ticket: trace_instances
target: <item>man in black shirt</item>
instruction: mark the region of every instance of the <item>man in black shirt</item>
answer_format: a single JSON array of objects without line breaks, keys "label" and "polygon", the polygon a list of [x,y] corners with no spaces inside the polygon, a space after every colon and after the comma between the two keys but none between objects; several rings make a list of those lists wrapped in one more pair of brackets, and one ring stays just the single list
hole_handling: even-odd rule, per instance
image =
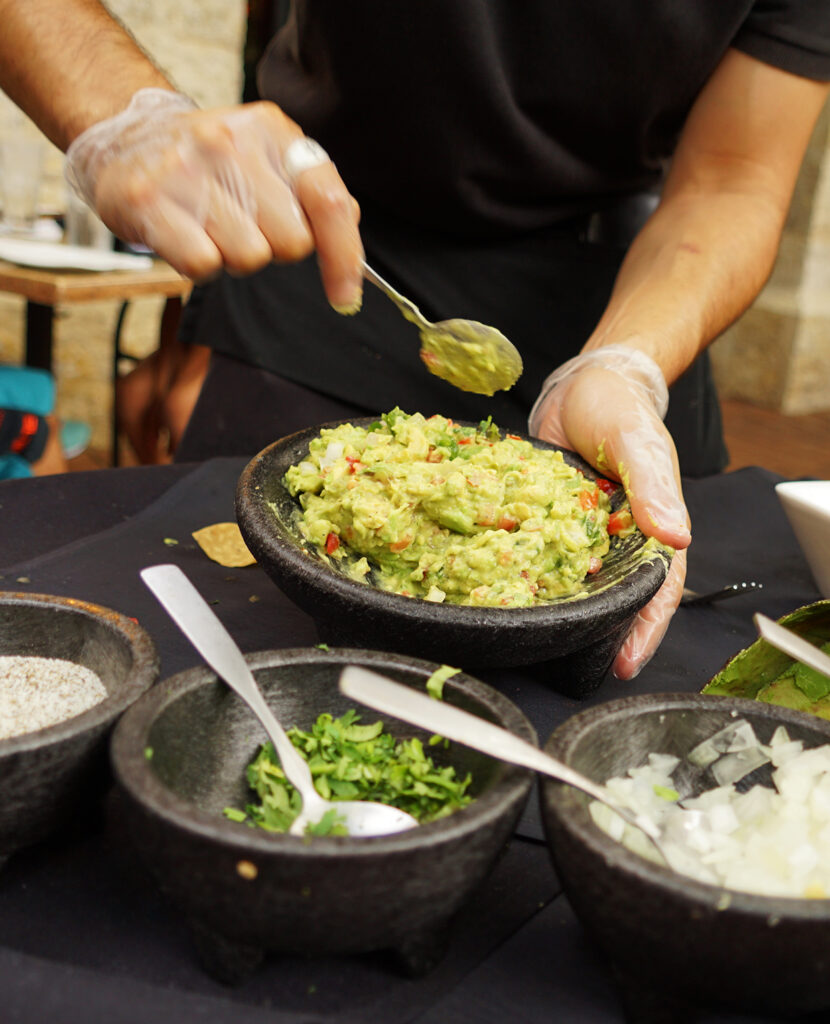
[{"label": "man in black shirt", "polygon": [[[323,307],[316,270],[303,258],[315,251],[324,292],[334,308],[356,307],[362,293],[362,252],[432,316],[470,316],[502,328],[521,349],[527,370],[515,389],[484,404],[498,422],[516,429],[536,399],[530,429],[576,450],[625,484],[639,526],[682,551],[690,539],[672,436],[663,424],[666,382],[674,385],[669,421],[687,472],[711,472],[723,466],[716,402],[700,352],[752,302],[770,272],[796,176],[830,79],[830,19],[827,0],[606,1],[414,0],[392,4],[298,0],[260,69],[261,92],[277,102],[224,111],[196,111],[144,60],[93,1],[2,0],[4,87],[68,153],[78,187],[117,235],[146,242],[186,274],[203,279],[223,267],[238,277],[224,275],[197,295],[187,314],[191,339],[215,348],[214,362],[191,422],[182,452],[205,454],[208,435],[220,452],[227,436],[244,447],[280,434],[294,415],[313,423],[320,410],[376,411],[392,405],[474,419],[482,403],[422,373],[414,341],[379,297],[367,295],[363,314],[344,321]],[[675,557],[670,580],[639,620],[614,666],[620,676],[634,675],[657,645],[680,595],[685,558]],[[304,133],[317,138],[334,158],[286,172],[285,155]],[[291,405],[289,416],[256,414],[269,397]],[[637,216],[659,194],[657,209],[640,228]],[[235,373],[245,382],[242,395],[227,387]],[[14,55],[28,51],[42,58],[27,65]],[[562,373],[547,374],[582,350]]]}]

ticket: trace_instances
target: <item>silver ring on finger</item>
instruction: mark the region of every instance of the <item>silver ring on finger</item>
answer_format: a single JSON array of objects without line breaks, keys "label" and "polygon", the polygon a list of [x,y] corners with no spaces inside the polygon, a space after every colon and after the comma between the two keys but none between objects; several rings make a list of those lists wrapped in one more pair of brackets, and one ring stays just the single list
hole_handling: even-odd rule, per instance
[{"label": "silver ring on finger", "polygon": [[286,149],[282,156],[283,171],[289,183],[293,185],[300,174],[306,171],[330,162],[330,157],[323,147],[313,139],[303,136],[292,141]]}]

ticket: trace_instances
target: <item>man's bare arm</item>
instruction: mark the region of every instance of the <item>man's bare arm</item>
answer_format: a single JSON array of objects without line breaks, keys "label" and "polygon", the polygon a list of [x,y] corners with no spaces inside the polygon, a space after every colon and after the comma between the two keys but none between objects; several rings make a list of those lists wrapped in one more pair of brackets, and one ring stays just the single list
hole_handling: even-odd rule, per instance
[{"label": "man's bare arm", "polygon": [[[0,0],[0,86],[64,151],[83,134],[84,167],[73,166],[74,177],[103,220],[122,239],[145,242],[181,272],[198,279],[226,267],[246,274],[273,260],[294,262],[316,249],[326,292],[336,308],[358,308],[362,283],[359,210],[330,161],[307,170],[294,182],[287,179],[282,159],[292,143],[302,137],[302,129],[269,103],[210,111],[191,110],[174,95],[175,89],[126,31],[97,0]],[[131,101],[145,89],[162,89],[171,102],[137,107]]]},{"label": "man's bare arm", "polygon": [[731,50],[699,96],[686,123],[659,208],[634,241],[621,267],[609,305],[585,347],[588,351],[572,363],[569,376],[544,394],[535,410],[531,428],[541,436],[574,449],[624,483],[637,524],[645,532],[678,549],[665,585],[639,614],[616,659],[613,672],[624,679],[636,674],[656,649],[680,599],[685,573],[685,551],[690,535],[675,450],[643,372],[621,369],[642,353],[654,360],[650,367],[669,381],[676,379],[702,349],[750,305],[771,271],[798,170],[828,87],[778,70]]},{"label": "man's bare arm", "polygon": [[758,294],[772,269],[796,178],[811,134],[828,92],[828,85],[783,72],[735,50],[730,50],[694,105],[685,126],[658,209],[633,243],[620,271],[610,303],[586,347],[592,348],[611,343],[623,343],[643,350],[658,362],[669,381],[676,379],[701,350],[742,313]]},{"label": "man's bare arm", "polygon": [[65,150],[75,137],[91,125],[124,109],[136,91],[145,87],[172,88],[166,77],[154,65],[129,35],[96,0],[0,0],[0,86],[41,128],[56,145]]}]

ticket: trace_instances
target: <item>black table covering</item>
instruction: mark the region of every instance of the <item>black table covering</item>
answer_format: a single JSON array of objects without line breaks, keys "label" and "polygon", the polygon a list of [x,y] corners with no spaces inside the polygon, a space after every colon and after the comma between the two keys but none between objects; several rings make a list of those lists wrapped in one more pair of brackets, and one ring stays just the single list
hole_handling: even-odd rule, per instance
[{"label": "black table covering", "polygon": [[[0,875],[0,1022],[38,1024],[50,1018],[63,1024],[203,1021],[240,1024],[347,1024],[373,1021],[475,1024],[564,1021],[594,1024],[623,1021],[622,1003],[602,957],[589,942],[561,892],[542,838],[535,793],[503,859],[454,924],[448,956],[425,979],[404,979],[383,954],[345,957],[271,958],[242,987],[226,989],[201,971],[183,923],[159,893],[125,840],[117,791],[112,788],[100,811],[50,841],[15,856]],[[138,578],[139,568],[167,560],[180,565],[210,602],[244,651],[315,644],[314,624],[275,587],[258,567],[226,569],[208,560],[191,538],[192,531],[214,522],[233,520],[233,491],[244,460],[216,459],[199,465],[112,470],[0,484],[0,589],[67,595],[93,601],[138,618],[159,646],[162,679],[200,660]],[[697,691],[733,654],[756,638],[750,615],[757,609],[775,618],[820,597],[773,490],[778,477],[759,468],[686,483],[694,530],[688,584],[700,591],[747,579],[763,584],[763,591],[717,604],[679,609],[656,657],[633,682],[608,677],[592,700],[582,703],[563,697],[523,670],[500,670],[476,673],[518,703],[544,740],[563,719],[588,704],[637,693]],[[699,1024],[733,1024],[760,1019],[700,1009]]]}]

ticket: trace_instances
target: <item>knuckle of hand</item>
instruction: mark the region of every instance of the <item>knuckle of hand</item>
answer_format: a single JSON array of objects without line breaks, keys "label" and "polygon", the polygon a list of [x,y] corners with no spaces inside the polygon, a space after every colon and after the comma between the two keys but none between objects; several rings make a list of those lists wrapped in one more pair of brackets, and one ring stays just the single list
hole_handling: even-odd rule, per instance
[{"label": "knuckle of hand", "polygon": [[168,259],[180,273],[189,279],[198,282],[206,281],[216,276],[222,268],[222,259],[218,252],[213,256],[204,255],[196,257],[189,255],[185,255],[174,263],[172,259]]},{"label": "knuckle of hand", "polygon": [[342,185],[335,185],[328,183],[315,183],[309,189],[305,204],[309,211],[314,215],[327,218],[334,217],[354,219],[355,211],[352,198]]},{"label": "knuckle of hand", "polygon": [[282,234],[278,239],[271,242],[274,258],[281,262],[298,262],[308,257],[314,251],[314,241],[309,233],[290,232]]}]

